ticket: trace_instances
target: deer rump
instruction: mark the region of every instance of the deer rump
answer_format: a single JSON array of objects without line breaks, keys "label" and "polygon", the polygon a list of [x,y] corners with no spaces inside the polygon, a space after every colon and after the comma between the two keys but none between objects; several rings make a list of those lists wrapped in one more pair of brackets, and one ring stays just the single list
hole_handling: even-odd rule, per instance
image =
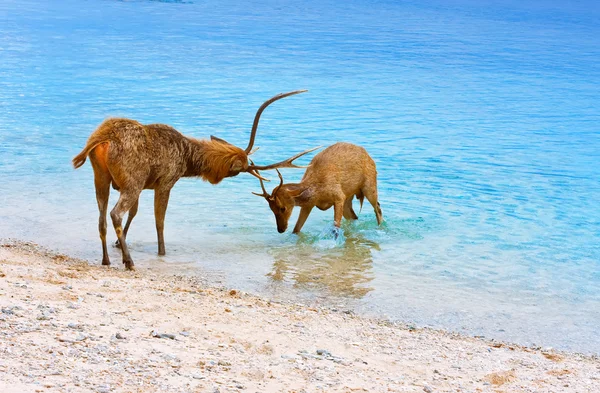
[{"label": "deer rump", "polygon": [[355,196],[360,201],[361,209],[364,201],[363,187],[371,181],[376,172],[376,167],[375,163],[364,148],[356,145],[344,142],[339,142],[318,153],[312,160],[300,182],[313,184],[321,196],[315,206],[321,210],[326,210],[333,206],[333,201],[340,192],[348,197]]}]

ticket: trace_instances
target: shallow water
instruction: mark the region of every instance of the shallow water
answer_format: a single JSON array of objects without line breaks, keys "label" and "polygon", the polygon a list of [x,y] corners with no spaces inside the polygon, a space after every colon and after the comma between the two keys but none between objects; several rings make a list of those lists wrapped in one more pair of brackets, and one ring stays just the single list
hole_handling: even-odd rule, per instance
[{"label": "shallow water", "polygon": [[[305,88],[310,92],[276,102],[261,117],[255,160],[266,164],[311,147],[343,140],[365,146],[378,164],[380,200],[386,222],[378,229],[372,209],[366,204],[357,222],[344,224],[344,237],[337,242],[329,236],[333,212],[313,211],[301,236],[279,235],[266,202],[249,193],[260,189],[256,180],[245,174],[214,186],[190,178],[179,181],[172,194],[166,225],[167,257],[157,258],[151,192],[144,193],[129,239],[136,264],[191,274],[215,274],[224,284],[270,296],[321,302],[376,315],[502,339],[600,354],[597,327],[600,323],[600,47],[600,10],[595,1],[561,5],[551,1],[521,2],[492,1],[396,2],[380,1],[320,2],[140,1],[79,1],[3,0],[0,9],[0,237],[32,238],[47,246],[99,262],[101,253],[97,232],[97,212],[90,165],[73,172],[70,162],[97,125],[108,116],[126,116],[147,123],[168,123],[187,135],[205,138],[213,134],[245,147],[254,113],[262,101],[279,92]],[[300,179],[302,171],[289,169],[283,173],[289,182]],[[118,250],[112,249],[113,263],[119,263]]]}]

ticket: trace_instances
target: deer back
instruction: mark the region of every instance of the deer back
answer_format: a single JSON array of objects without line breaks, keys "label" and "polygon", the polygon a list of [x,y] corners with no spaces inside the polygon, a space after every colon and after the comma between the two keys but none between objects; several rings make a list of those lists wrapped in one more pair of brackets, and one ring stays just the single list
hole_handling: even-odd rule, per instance
[{"label": "deer back", "polygon": [[95,132],[90,136],[90,140],[96,140],[110,143],[107,152],[106,163],[117,186],[130,185],[134,187],[152,188],[149,183],[153,183],[152,179],[179,177],[183,174],[188,142],[184,136],[171,127],[159,124],[145,126],[136,121],[128,119],[117,118],[107,120],[101,124]]},{"label": "deer back", "polygon": [[374,162],[364,148],[356,145],[344,142],[339,142],[327,148],[315,156],[309,166],[302,179],[301,184],[311,184],[315,186],[315,189],[324,191],[333,187],[340,188],[345,195],[352,195],[357,193],[363,185],[366,179],[371,175],[376,174],[376,167]]}]

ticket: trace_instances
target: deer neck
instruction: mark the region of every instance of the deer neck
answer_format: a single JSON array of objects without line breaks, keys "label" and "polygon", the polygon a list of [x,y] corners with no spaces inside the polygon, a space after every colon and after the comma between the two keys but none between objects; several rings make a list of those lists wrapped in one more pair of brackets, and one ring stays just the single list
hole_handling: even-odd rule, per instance
[{"label": "deer neck", "polygon": [[199,176],[212,184],[217,184],[225,178],[239,174],[247,163],[247,154],[240,148],[226,142],[219,140],[194,140],[190,138],[189,151],[185,173],[189,176]]},{"label": "deer neck", "polygon": [[201,176],[205,170],[205,151],[204,144],[205,146],[205,141],[188,138],[189,142],[188,146],[188,150],[185,158],[186,158],[184,163],[185,169],[184,177],[196,177]]}]

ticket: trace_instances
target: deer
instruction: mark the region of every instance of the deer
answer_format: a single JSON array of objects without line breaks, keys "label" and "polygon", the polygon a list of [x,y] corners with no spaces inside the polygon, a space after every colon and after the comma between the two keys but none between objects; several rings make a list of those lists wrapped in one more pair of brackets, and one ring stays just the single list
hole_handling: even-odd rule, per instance
[{"label": "deer", "polygon": [[352,201],[355,196],[360,202],[361,210],[365,197],[374,208],[378,226],[383,222],[382,210],[378,201],[377,178],[376,164],[364,148],[350,143],[338,142],[314,156],[300,182],[283,184],[283,178],[279,170],[270,166],[261,167],[267,169],[276,169],[281,183],[270,194],[266,191],[262,178],[259,178],[263,194],[252,193],[266,199],[276,219],[278,233],[284,233],[287,229],[289,219],[295,206],[301,208],[293,233],[298,235],[314,207],[324,211],[334,206],[334,235],[336,239],[339,235],[342,216],[349,221],[359,219],[352,207]]},{"label": "deer", "polygon": [[[110,118],[102,122],[90,136],[83,150],[73,158],[72,162],[75,169],[81,167],[89,156],[94,175],[94,182],[99,213],[98,227],[102,246],[102,265],[110,265],[106,239],[107,229],[106,217],[111,186],[121,194],[110,215],[118,239],[116,244],[121,250],[123,263],[127,270],[134,270],[134,263],[126,243],[126,237],[132,221],[137,213],[139,196],[144,189],[154,190],[154,211],[158,243],[158,255],[165,255],[164,234],[164,222],[171,189],[181,177],[199,177],[213,185],[220,183],[224,178],[233,177],[245,172],[264,180],[257,171],[282,167],[299,167],[292,161],[314,150],[310,149],[277,163],[266,166],[257,166],[249,160],[254,143],[260,117],[267,106],[282,98],[305,92],[307,90],[297,90],[291,92],[278,94],[263,103],[257,111],[252,127],[248,147],[242,149],[222,139],[211,135],[210,140],[198,139],[185,136],[169,125],[163,124],[152,124],[144,125],[135,120],[124,118]],[[127,221],[123,230],[122,223],[124,215],[128,212]]]}]

